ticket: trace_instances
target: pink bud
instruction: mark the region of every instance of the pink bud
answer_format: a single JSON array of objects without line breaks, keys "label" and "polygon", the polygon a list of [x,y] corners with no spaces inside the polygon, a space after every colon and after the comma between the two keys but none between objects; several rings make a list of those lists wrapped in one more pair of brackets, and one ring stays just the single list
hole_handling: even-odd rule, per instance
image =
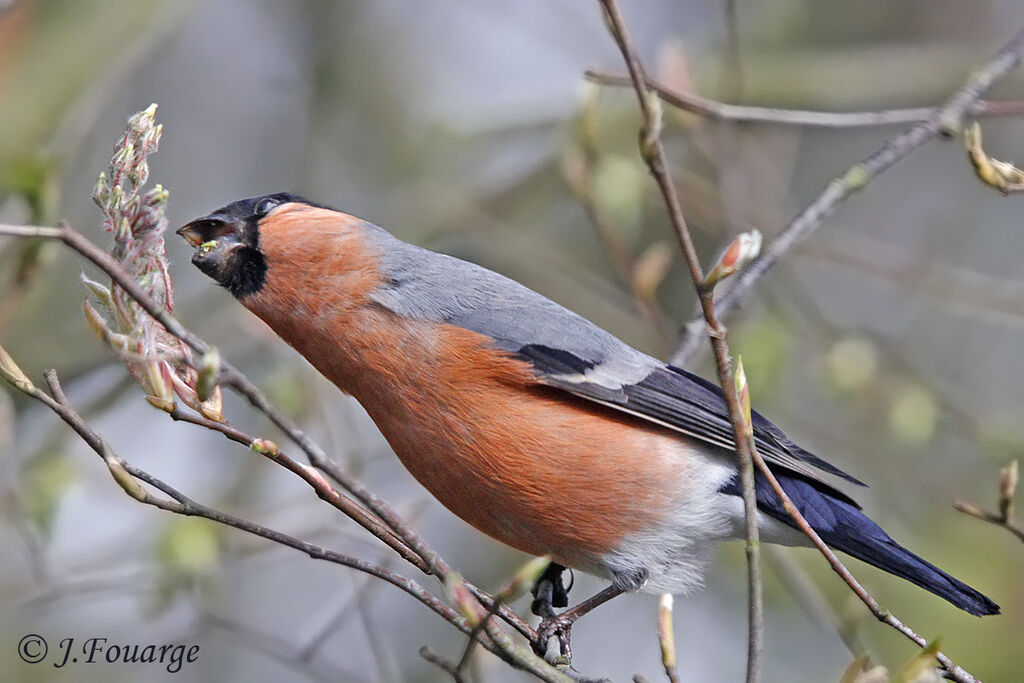
[{"label": "pink bud", "polygon": [[717,263],[707,275],[703,286],[710,289],[723,279],[733,274],[759,255],[762,244],[762,234],[755,229],[748,232],[742,233],[735,238],[719,259]]}]

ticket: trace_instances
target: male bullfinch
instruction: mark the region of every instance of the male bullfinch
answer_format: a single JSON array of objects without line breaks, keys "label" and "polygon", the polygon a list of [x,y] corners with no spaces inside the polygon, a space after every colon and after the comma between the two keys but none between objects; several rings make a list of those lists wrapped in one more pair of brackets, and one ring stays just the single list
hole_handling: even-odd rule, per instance
[{"label": "male bullfinch", "polygon": [[[402,242],[378,226],[291,194],[279,193],[236,201],[178,230],[196,249],[192,262],[270,326],[330,380],[361,403],[410,472],[447,508],[491,537],[533,555],[550,555],[557,563],[611,580],[613,589],[686,594],[699,587],[703,568],[718,540],[743,538],[743,511],[730,420],[719,388],[703,379],[641,353],[590,322],[524,286],[478,265]],[[997,614],[1000,608],[992,600],[897,544],[825,477],[861,482],[792,442],[780,429],[755,412],[752,419],[756,446],[805,518],[828,545],[920,586],[974,615]],[[764,479],[758,475],[756,489],[761,539],[772,543],[807,544]]]}]

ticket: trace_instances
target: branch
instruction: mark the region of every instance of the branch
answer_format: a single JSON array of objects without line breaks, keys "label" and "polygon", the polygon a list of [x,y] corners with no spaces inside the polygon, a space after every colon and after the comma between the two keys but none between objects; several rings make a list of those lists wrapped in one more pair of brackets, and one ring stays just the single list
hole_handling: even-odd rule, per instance
[{"label": "branch", "polygon": [[430,573],[429,569],[420,556],[412,552],[405,543],[375,517],[357,506],[346,504],[347,499],[332,487],[326,479],[315,470],[294,460],[281,451],[277,445],[267,440],[253,437],[233,427],[229,423],[216,421],[185,411],[176,405],[169,414],[173,420],[190,423],[220,433],[230,440],[242,444],[286,469],[305,481],[317,494],[323,500],[350,517],[394,550],[404,559],[425,573]]},{"label": "branch", "polygon": [[[779,497],[787,513],[878,620],[891,626],[925,649],[929,643],[894,616],[881,608],[874,599],[855,579],[799,512],[754,446],[748,418],[744,419],[738,394],[739,377],[732,375],[725,330],[716,314],[712,288],[707,286],[668,170],[663,147],[660,140],[658,113],[652,103],[657,101],[648,91],[642,68],[629,40],[615,0],[601,0],[612,32],[626,61],[644,119],[641,135],[641,154],[658,184],[684,253],[703,313],[702,327],[706,327],[713,349],[720,382],[729,411],[740,461],[746,513],[748,573],[750,591],[747,681],[757,680],[760,674],[758,660],[763,642],[754,597],[755,579],[759,589],[760,577],[756,567],[756,525],[751,529],[756,504],[753,499],[753,462]],[[928,121],[916,126],[862,164],[851,169],[835,192],[840,193],[827,206],[829,210],[843,197],[866,184],[873,177],[934,136],[958,127],[964,112],[998,79],[1019,62],[1024,48],[1024,31],[1020,31],[996,56],[986,68],[979,72]],[[759,276],[750,273],[764,272],[796,241],[801,231],[788,229],[769,248],[769,252],[753,262],[740,279],[749,279],[748,289]],[[976,683],[977,679],[936,650],[935,656],[952,678],[963,683]],[[821,213],[816,223],[806,223],[805,233],[809,233],[827,213]],[[729,293],[740,292],[738,281]],[[801,215],[812,215],[808,207]]]},{"label": "branch", "polygon": [[[422,560],[414,562],[416,566],[441,579],[452,571],[446,562],[434,551],[384,502],[362,484],[350,476],[317,445],[304,434],[293,421],[273,406],[259,388],[228,362],[222,361],[219,381],[237,392],[286,434],[306,455],[311,465],[324,473],[361,503],[365,509],[349,498],[340,494],[328,485],[319,487],[318,495],[327,494],[332,504],[406,559],[413,553]],[[24,238],[45,238],[61,242],[97,266],[170,333],[201,355],[208,353],[213,347],[186,327],[144,291],[116,260],[81,234],[66,224],[59,228],[0,224],[0,234]],[[507,606],[499,606],[498,615],[529,640],[536,636],[533,629]],[[291,461],[297,470],[280,462],[312,485],[315,475],[302,471],[302,466]],[[466,586],[486,605],[491,605],[491,597],[470,584]],[[367,509],[378,517],[386,528],[366,513]],[[206,421],[188,420],[207,427]],[[254,441],[241,441],[250,447]],[[399,541],[407,548],[396,547]]]},{"label": "branch", "polygon": [[[55,372],[51,370],[44,373],[50,394],[37,387],[18,367],[2,347],[0,347],[0,374],[14,388],[45,405],[70,427],[94,451],[103,459],[115,481],[131,497],[142,503],[180,515],[202,517],[301,551],[315,559],[321,559],[369,574],[394,585],[409,594],[467,634],[470,630],[469,625],[453,610],[412,580],[385,568],[333,551],[198,503],[156,477],[132,465],[118,456],[99,434],[94,430],[68,402]],[[152,495],[140,482],[146,483],[165,494],[167,498]]]},{"label": "branch", "polygon": [[1014,519],[1015,498],[1019,475],[1017,461],[1013,460],[1000,471],[999,492],[999,512],[986,511],[973,504],[962,501],[956,501],[953,506],[961,512],[981,520],[989,522],[1006,529],[1012,533],[1020,540],[1024,542],[1024,526],[1018,523]]},{"label": "branch", "polygon": [[651,95],[646,86],[643,68],[629,38],[625,23],[615,0],[601,0],[609,28],[625,61],[634,85],[643,118],[640,142],[640,153],[659,187],[704,312],[715,353],[716,366],[730,416],[739,460],[745,516],[746,548],[748,567],[748,631],[746,680],[750,683],[760,680],[763,649],[763,614],[756,501],[752,461],[756,453],[749,421],[741,408],[735,379],[732,374],[730,358],[724,328],[717,321],[712,300],[713,288],[704,285],[705,278],[670,174],[664,149],[660,136],[661,120],[660,101]]},{"label": "branch", "polygon": [[1000,514],[985,510],[973,504],[963,501],[955,501],[954,508],[963,513],[976,518],[996,525],[1006,529],[1016,536],[1019,540],[1024,541],[1024,527],[1014,521],[1005,519]]},{"label": "branch", "polygon": [[[55,372],[51,369],[44,374],[50,394],[34,385],[1,346],[0,348],[0,375],[13,387],[45,405],[59,417],[103,459],[112,477],[124,492],[139,502],[179,515],[200,517],[253,534],[278,544],[296,549],[311,557],[361,571],[400,588],[460,630],[476,639],[478,623],[472,623],[414,581],[391,570],[323,547],[198,503],[160,479],[122,459],[68,402]],[[484,619],[482,627],[489,639],[479,639],[482,645],[505,661],[551,683],[565,683],[569,679],[522,647],[514,643],[508,634]],[[482,603],[470,593],[468,585],[459,578],[462,593],[478,608]],[[488,600],[488,616],[497,612],[502,600]],[[155,496],[142,484],[146,484],[163,493],[166,497]]]},{"label": "branch", "polygon": [[[724,319],[742,303],[757,281],[797,244],[814,232],[842,201],[864,188],[879,175],[931,140],[941,135],[953,135],[960,127],[964,116],[973,112],[973,108],[984,93],[1019,64],[1024,53],[1024,30],[1020,30],[984,67],[974,73],[961,88],[952,95],[942,107],[930,111],[929,116],[901,134],[889,140],[876,152],[862,161],[849,167],[841,176],[835,179],[770,242],[760,257],[735,279],[716,303],[718,315]],[[697,349],[703,335],[705,320],[696,318],[687,325],[671,361],[683,367]]]},{"label": "branch", "polygon": [[[799,126],[804,127],[838,128],[874,127],[916,123],[926,121],[941,109],[936,107],[920,107],[858,112],[832,112],[809,110],[797,110],[730,104],[706,98],[696,94],[679,91],[648,76],[644,83],[666,104],[711,120],[738,123]],[[980,100],[970,105],[965,113],[973,118],[1013,116],[1024,114],[1024,100],[1020,99],[989,101]],[[627,75],[610,74],[599,70],[586,70],[583,75],[591,82],[614,87],[633,87],[632,79]]]}]

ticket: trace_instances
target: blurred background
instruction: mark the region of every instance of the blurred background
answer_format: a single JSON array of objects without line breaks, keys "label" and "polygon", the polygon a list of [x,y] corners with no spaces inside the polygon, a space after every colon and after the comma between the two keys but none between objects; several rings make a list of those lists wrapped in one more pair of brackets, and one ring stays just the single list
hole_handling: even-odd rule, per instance
[{"label": "blurred background", "polygon": [[[165,134],[150,177],[168,189],[171,228],[239,197],[292,190],[382,225],[408,241],[467,258],[524,282],[652,354],[666,359],[696,303],[659,198],[636,153],[637,115],[633,93],[584,83],[584,70],[624,71],[595,3],[575,0],[307,2],[256,0],[0,0],[0,222],[53,224],[62,219],[106,245],[90,192],[128,115],[156,102]],[[800,442],[872,485],[855,493],[870,514],[898,540],[997,600],[1005,614],[979,621],[923,591],[851,560],[850,567],[881,602],[977,676],[993,681],[1018,680],[1024,661],[1024,547],[1006,531],[959,514],[950,505],[960,497],[994,509],[999,468],[1024,453],[1024,235],[1020,198],[1003,198],[974,178],[959,141],[935,141],[855,196],[767,277],[730,324],[732,348],[744,356],[756,406]],[[361,575],[207,522],[173,516],[127,499],[92,453],[49,413],[4,389],[0,398],[0,664],[5,680],[442,681],[447,677],[416,655],[422,645],[457,660],[466,639],[403,593]],[[723,0],[622,1],[621,6],[648,69],[675,87],[726,101],[839,111],[938,104],[1024,23],[1024,6],[1015,0],[872,0],[849,4],[788,0],[740,0],[733,43]],[[376,542],[283,471],[215,434],[173,422],[149,405],[82,318],[81,259],[56,246],[0,241],[0,340],[32,377],[53,366],[64,378],[71,399],[125,458],[210,505],[411,574]],[[483,537],[433,501],[406,473],[363,412],[188,263],[188,249],[173,236],[168,243],[178,316],[250,376],[354,474],[402,512],[434,547],[478,586],[494,590],[526,558]],[[705,264],[740,231],[759,226],[769,240],[831,179],[905,127],[827,130],[715,123],[666,109],[665,137],[686,212]],[[916,649],[895,632],[874,622],[814,552],[771,553],[766,563],[767,681],[836,681],[852,658],[828,616],[880,661],[896,670]],[[676,600],[677,646],[685,680],[741,680],[746,650],[745,571],[742,548],[734,543],[721,550],[702,593]],[[574,628],[575,665],[585,674],[661,680],[654,596],[631,596],[604,607]],[[29,632],[49,639],[107,637],[111,643],[196,643],[201,654],[176,677],[157,665],[27,665],[17,658],[16,643]],[[986,145],[999,159],[1024,157],[1024,118],[986,120]],[[249,432],[280,440],[272,426],[229,397],[224,414]],[[488,655],[476,662],[477,681],[526,680]],[[1007,98],[1024,93],[1024,72],[1017,71],[990,95]],[[689,368],[713,377],[706,343]],[[577,574],[574,601],[601,586]],[[808,575],[812,589],[786,588]]]}]

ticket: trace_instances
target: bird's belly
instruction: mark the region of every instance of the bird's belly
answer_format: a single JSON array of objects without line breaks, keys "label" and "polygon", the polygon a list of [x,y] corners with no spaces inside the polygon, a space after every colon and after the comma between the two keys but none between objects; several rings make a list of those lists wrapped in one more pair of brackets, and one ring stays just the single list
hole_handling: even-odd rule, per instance
[{"label": "bird's belly", "polygon": [[483,397],[453,405],[447,397],[430,406],[407,398],[369,411],[405,466],[441,503],[467,522],[497,540],[534,555],[549,554],[563,564],[606,576],[650,567],[663,553],[682,549],[666,547],[677,543],[678,516],[692,503],[703,507],[720,485],[719,476],[709,479],[707,455],[690,447],[682,437],[646,425],[627,415],[544,388],[494,386]]}]

